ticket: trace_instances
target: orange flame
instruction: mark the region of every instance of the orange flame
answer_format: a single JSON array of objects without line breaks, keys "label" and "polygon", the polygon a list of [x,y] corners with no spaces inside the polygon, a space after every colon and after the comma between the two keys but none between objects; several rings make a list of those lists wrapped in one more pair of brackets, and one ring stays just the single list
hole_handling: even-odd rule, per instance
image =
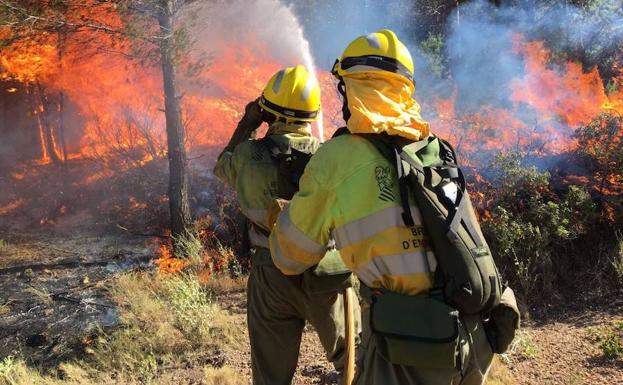
[{"label": "orange flame", "polygon": [[[566,62],[556,65],[550,52],[541,41],[527,41],[522,35],[516,34],[513,39],[513,52],[524,60],[524,76],[513,80],[508,86],[510,109],[485,104],[477,113],[465,115],[460,113],[455,106],[457,94],[456,89],[449,98],[434,100],[430,105],[436,112],[436,118],[432,120],[432,127],[435,132],[450,139],[464,150],[472,153],[502,149],[517,149],[528,150],[539,153],[558,153],[571,150],[578,145],[572,138],[575,129],[590,122],[601,113],[607,112],[621,115],[623,111],[623,87],[618,87],[618,92],[607,95],[602,78],[596,68],[585,72],[580,64],[573,62]],[[533,111],[530,121],[519,118],[526,115],[525,111]],[[623,85],[623,76],[614,80],[616,84]]]},{"label": "orange flame", "polygon": [[171,247],[167,245],[163,244],[159,248],[158,252],[159,258],[155,260],[155,264],[157,265],[160,272],[167,273],[176,273],[181,271],[191,265],[190,261],[185,259],[177,258],[173,256]]},{"label": "orange flame", "polygon": [[10,213],[14,211],[20,207],[24,205],[25,201],[21,198],[3,206],[0,206],[0,215],[5,215]]}]

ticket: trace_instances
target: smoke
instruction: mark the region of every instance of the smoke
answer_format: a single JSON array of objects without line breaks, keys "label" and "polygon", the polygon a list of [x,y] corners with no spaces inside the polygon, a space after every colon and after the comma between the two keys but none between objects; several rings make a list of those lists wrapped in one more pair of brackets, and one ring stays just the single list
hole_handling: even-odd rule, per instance
[{"label": "smoke", "polygon": [[525,2],[524,7],[497,7],[486,1],[480,0],[461,7],[456,11],[448,25],[447,42],[447,52],[450,63],[450,69],[459,91],[459,110],[466,113],[472,113],[485,103],[507,107],[511,91],[508,86],[512,81],[525,79],[526,74],[523,57],[512,48],[519,34],[528,40],[544,40],[553,51],[578,52],[589,61],[610,50],[623,41],[623,12],[616,0],[606,0],[589,12],[570,5],[541,8],[532,2]]},{"label": "smoke", "polygon": [[[241,51],[250,51],[252,55],[237,55],[234,62],[227,58],[229,70],[233,74],[247,71],[254,63],[243,61],[250,56],[274,64],[273,71],[283,67],[302,64],[315,76],[316,69],[309,45],[297,16],[292,9],[279,0],[257,0],[253,1],[235,0],[209,5],[202,3],[188,12],[190,35],[194,37],[194,57],[197,62],[204,61],[213,64],[223,60],[222,55],[235,47]],[[217,82],[212,82],[206,89],[198,92],[219,96],[228,96],[222,87],[215,87]],[[261,88],[273,73],[261,70],[261,78],[256,79],[250,87],[255,88],[259,83]],[[322,113],[316,124],[318,137],[323,137]],[[193,87],[193,78],[188,86]],[[258,91],[252,98],[260,96]]]},{"label": "smoke", "polygon": [[410,40],[410,32],[413,28],[413,10],[412,1],[398,0],[381,1],[369,0],[345,0],[340,2],[326,1],[305,2],[299,1],[293,5],[301,17],[306,34],[309,38],[314,56],[319,67],[326,70],[330,70],[336,58],[340,56],[347,44],[358,36],[384,28],[389,28],[395,31],[409,46]]},{"label": "smoke", "polygon": [[[306,56],[309,56],[308,44],[306,40],[297,18],[292,9],[278,0],[256,0],[252,1],[234,0],[210,5],[201,4],[198,8],[191,9],[191,13],[198,11],[193,20],[192,34],[195,38],[195,49],[202,53],[210,52],[218,56],[218,51],[234,44],[240,44],[255,49],[254,44],[258,42],[262,43],[262,49],[268,49],[273,58],[285,66],[290,66],[305,62]],[[246,63],[237,63],[242,67]]]}]

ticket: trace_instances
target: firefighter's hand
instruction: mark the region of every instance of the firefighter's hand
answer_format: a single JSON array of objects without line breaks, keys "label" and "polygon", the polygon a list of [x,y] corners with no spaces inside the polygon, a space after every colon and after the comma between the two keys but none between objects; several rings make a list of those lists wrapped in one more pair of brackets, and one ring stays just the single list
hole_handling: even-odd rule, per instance
[{"label": "firefighter's hand", "polygon": [[229,142],[224,151],[232,152],[237,145],[251,138],[255,138],[258,129],[262,123],[262,113],[257,99],[247,104],[244,115],[238,124]]},{"label": "firefighter's hand", "polygon": [[282,199],[274,199],[271,203],[268,208],[268,224],[270,229],[272,230],[281,212],[288,205],[289,201]]},{"label": "firefighter's hand", "polygon": [[245,120],[248,126],[257,128],[261,125],[263,120],[262,117],[262,112],[261,108],[259,104],[259,98],[248,103],[245,108],[245,113],[242,119]]}]

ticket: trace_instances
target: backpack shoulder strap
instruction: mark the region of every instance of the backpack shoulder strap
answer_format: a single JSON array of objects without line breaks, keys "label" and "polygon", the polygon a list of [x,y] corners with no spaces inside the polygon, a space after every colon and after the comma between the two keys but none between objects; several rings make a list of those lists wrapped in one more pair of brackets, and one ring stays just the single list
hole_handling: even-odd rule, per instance
[{"label": "backpack shoulder strap", "polygon": [[335,138],[341,136],[350,134],[350,132],[346,126],[344,126],[339,128],[334,132],[334,133],[331,138]]},{"label": "backpack shoulder strap", "polygon": [[450,164],[454,165],[458,167],[459,162],[457,157],[456,152],[452,145],[447,141],[441,138],[437,137],[440,144],[440,157],[444,162],[446,164]]}]

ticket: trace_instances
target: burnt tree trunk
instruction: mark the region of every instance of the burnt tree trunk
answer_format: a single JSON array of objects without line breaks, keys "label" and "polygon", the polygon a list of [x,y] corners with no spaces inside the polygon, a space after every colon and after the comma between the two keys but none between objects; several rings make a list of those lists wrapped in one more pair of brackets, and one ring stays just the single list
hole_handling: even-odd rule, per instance
[{"label": "burnt tree trunk", "polygon": [[50,103],[48,98],[42,85],[37,80],[36,85],[39,96],[40,108],[39,107],[40,121],[44,134],[43,138],[44,142],[43,144],[49,157],[53,164],[60,164],[61,160],[58,155],[56,148],[54,135],[50,117]]},{"label": "burnt tree trunk", "polygon": [[185,130],[182,121],[180,99],[177,95],[176,84],[175,51],[175,43],[173,39],[173,19],[174,9],[172,0],[161,0],[163,9],[159,16],[160,29],[163,36],[160,48],[161,61],[163,77],[168,154],[169,166],[169,184],[168,191],[172,237],[186,236],[190,230],[191,220],[188,196],[188,182],[186,172]]},{"label": "burnt tree trunk", "polygon": [[[66,165],[67,157],[67,149],[65,137],[64,103],[64,85],[63,83],[59,91],[58,110],[58,136],[62,161]],[[59,71],[60,74],[63,75],[63,59],[65,38],[65,34],[59,31],[58,38],[58,49]]]}]

